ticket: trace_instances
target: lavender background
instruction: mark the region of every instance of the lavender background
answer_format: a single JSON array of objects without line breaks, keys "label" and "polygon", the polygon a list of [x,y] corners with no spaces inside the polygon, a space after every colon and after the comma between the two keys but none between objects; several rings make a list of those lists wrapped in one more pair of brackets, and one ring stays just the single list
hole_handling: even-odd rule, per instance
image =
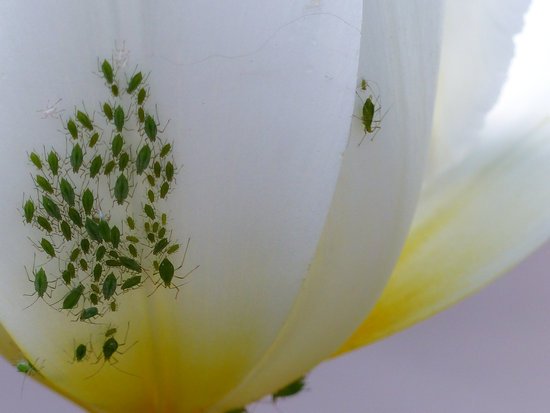
[{"label": "lavender background", "polygon": [[[254,413],[421,413],[429,412],[467,413],[548,413],[550,403],[550,241],[527,260],[487,289],[423,323],[381,342],[320,366],[308,377],[308,389],[295,398],[281,401],[275,407],[266,401],[253,406],[250,410]],[[0,412],[29,413],[40,412],[73,413],[82,412],[78,408],[16,372],[14,367],[0,359]]]}]

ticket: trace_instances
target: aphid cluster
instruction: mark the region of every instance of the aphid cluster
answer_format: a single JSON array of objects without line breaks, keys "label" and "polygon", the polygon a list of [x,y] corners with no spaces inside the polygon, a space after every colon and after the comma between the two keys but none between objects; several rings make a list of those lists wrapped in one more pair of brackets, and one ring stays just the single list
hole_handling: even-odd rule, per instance
[{"label": "aphid cluster", "polygon": [[[361,121],[364,134],[359,143],[358,146],[362,144],[367,135],[372,135],[370,139],[372,141],[381,127],[382,117],[380,115],[380,108],[379,97],[373,97],[372,88],[365,79],[361,79],[360,85],[356,93],[362,102],[361,109],[361,116],[354,116]],[[367,94],[366,98],[362,97]]]},{"label": "aphid cluster", "polygon": [[[37,250],[40,264],[34,264],[29,278],[33,284],[35,294],[57,310],[66,312],[78,321],[92,322],[110,312],[117,311],[119,296],[138,290],[148,282],[154,287],[179,288],[174,283],[175,274],[180,267],[173,264],[180,261],[183,252],[168,226],[168,216],[160,207],[173,190],[177,170],[172,154],[172,145],[163,138],[157,120],[146,106],[149,95],[146,76],[138,70],[123,80],[115,64],[105,59],[99,65],[99,73],[108,89],[109,98],[100,103],[99,111],[90,113],[84,108],[77,108],[69,119],[63,122],[66,144],[65,155],[53,149],[42,152],[33,151],[28,156],[32,165],[35,193],[24,201],[22,211],[24,222],[37,230],[34,234],[40,234],[31,240]],[[86,356],[87,345],[81,344],[75,349],[75,361],[82,361]],[[106,360],[110,358],[109,346],[114,347],[113,337],[106,337],[104,344],[108,347],[103,353]]]}]

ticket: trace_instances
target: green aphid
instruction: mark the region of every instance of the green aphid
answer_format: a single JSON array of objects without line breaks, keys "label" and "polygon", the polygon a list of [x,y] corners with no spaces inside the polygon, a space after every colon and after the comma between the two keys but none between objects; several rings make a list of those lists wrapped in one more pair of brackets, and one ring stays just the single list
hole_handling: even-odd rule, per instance
[{"label": "green aphid", "polygon": [[157,134],[157,126],[155,121],[151,115],[147,114],[145,117],[144,122],[144,129],[145,133],[150,140],[154,142],[156,138]]},{"label": "green aphid", "polygon": [[164,227],[162,227],[158,232],[158,236],[159,238],[163,238],[165,236],[166,232],[166,228]]},{"label": "green aphid", "polygon": [[151,203],[154,203],[155,201],[155,196],[153,191],[152,190],[148,190],[147,195],[148,198]]},{"label": "green aphid", "polygon": [[122,152],[120,155],[118,164],[119,168],[120,173],[121,172],[125,169],[129,162],[129,156],[127,152]]},{"label": "green aphid", "polygon": [[147,175],[147,180],[150,186],[154,187],[156,182],[154,177],[151,175]]},{"label": "green aphid", "polygon": [[136,247],[132,244],[129,244],[128,246],[128,250],[133,257],[136,258],[138,254]]},{"label": "green aphid", "polygon": [[159,264],[157,260],[153,260],[153,266],[156,272],[157,271],[159,270]]},{"label": "green aphid", "polygon": [[35,273],[34,284],[35,292],[37,293],[38,297],[42,298],[44,294],[45,294],[47,290],[48,284],[47,276],[45,270],[42,268]]},{"label": "green aphid", "polygon": [[305,377],[301,377],[296,380],[280,389],[272,394],[272,401],[276,403],[277,399],[290,397],[295,395],[299,393],[304,389],[305,385]]},{"label": "green aphid", "polygon": [[142,270],[142,268],[138,262],[132,258],[121,256],[118,259],[121,265],[130,270],[136,272],[140,273]]},{"label": "green aphid", "polygon": [[137,115],[138,113],[138,119],[140,123],[143,123],[145,119],[145,113],[142,107],[139,107],[138,110]]},{"label": "green aphid", "polygon": [[125,280],[121,286],[121,290],[124,290],[132,288],[140,284],[141,282],[141,276],[134,276]]},{"label": "green aphid", "polygon": [[122,150],[124,143],[123,137],[119,134],[117,134],[113,139],[111,145],[112,152],[114,157],[118,156]]},{"label": "green aphid", "polygon": [[105,279],[102,286],[102,292],[105,299],[108,300],[115,294],[117,286],[117,280],[115,275],[111,272]]},{"label": "green aphid", "polygon": [[102,109],[103,107],[103,112],[108,121],[112,121],[113,119],[113,113],[112,108],[108,103],[104,103]]},{"label": "green aphid", "polygon": [[118,248],[120,241],[121,234],[120,231],[117,226],[113,226],[111,229],[110,236],[111,243],[115,249]]},{"label": "green aphid", "polygon": [[163,182],[160,189],[160,196],[163,200],[165,198],[169,191],[169,186],[168,182]]},{"label": "green aphid", "polygon": [[119,255],[117,251],[115,250],[111,250],[108,252],[109,256],[110,256],[116,259],[120,258],[119,257]]},{"label": "green aphid", "polygon": [[76,277],[76,269],[72,263],[68,263],[67,267],[62,273],[62,278],[65,283],[65,284],[69,285],[72,279]]},{"label": "green aphid", "polygon": [[124,126],[125,118],[125,114],[123,109],[119,104],[115,109],[113,114],[113,118],[114,124],[118,132],[122,132],[122,130]]},{"label": "green aphid", "polygon": [[75,124],[74,120],[70,119],[67,123],[67,129],[73,139],[77,139],[78,137],[78,131],[76,123]]},{"label": "green aphid", "polygon": [[127,220],[128,225],[131,230],[134,230],[135,228],[135,223],[134,219],[130,216],[128,216],[126,220]]},{"label": "green aphid", "polygon": [[146,90],[143,88],[142,87],[138,93],[137,100],[138,105],[142,105],[145,100],[146,96]]},{"label": "green aphid", "polygon": [[114,337],[109,337],[104,343],[102,349],[103,356],[106,361],[109,361],[113,354],[115,354],[119,346],[118,342],[117,341]]},{"label": "green aphid", "polygon": [[35,178],[36,182],[36,184],[46,192],[52,194],[53,192],[53,188],[49,181],[41,175],[37,175]]},{"label": "green aphid", "polygon": [[83,238],[80,243],[81,248],[83,252],[83,253],[88,254],[88,253],[90,249],[90,242],[87,238]]},{"label": "green aphid", "polygon": [[105,166],[104,173],[104,175],[110,175],[111,171],[112,172],[116,165],[116,163],[114,160],[110,160]]},{"label": "green aphid", "polygon": [[99,243],[103,241],[99,227],[99,225],[95,223],[92,219],[88,218],[87,218],[85,222],[85,228],[87,232],[91,239]]},{"label": "green aphid", "polygon": [[94,293],[99,294],[100,294],[100,290],[97,284],[92,284],[91,283],[90,288]]},{"label": "green aphid", "polygon": [[100,137],[99,133],[95,132],[90,138],[89,143],[89,147],[92,148],[95,146],[98,141]]},{"label": "green aphid", "polygon": [[104,257],[106,253],[106,247],[105,247],[102,245],[98,247],[96,251],[96,259],[97,261],[101,261]]},{"label": "green aphid", "polygon": [[106,60],[104,60],[101,66],[101,69],[103,76],[108,84],[112,84],[114,80],[114,74],[113,69],[110,63]]},{"label": "green aphid", "polygon": [[35,206],[33,201],[31,200],[27,200],[24,205],[23,208],[24,215],[26,223],[31,223],[34,215],[35,210]]},{"label": "green aphid", "polygon": [[361,90],[366,91],[367,89],[367,81],[365,79],[361,79],[361,81],[360,86]]},{"label": "green aphid", "polygon": [[127,236],[126,238],[129,242],[134,243],[139,243],[139,239],[137,237],[133,236]]},{"label": "green aphid", "polygon": [[149,222],[144,222],[144,228],[146,232],[150,232],[151,231],[151,227]]},{"label": "green aphid", "polygon": [[98,224],[99,233],[100,233],[102,239],[106,242],[111,242],[111,229],[107,221],[103,220],[100,220]]},{"label": "green aphid", "polygon": [[80,213],[74,208],[69,208],[68,213],[69,217],[74,224],[80,228],[83,226],[83,222]]},{"label": "green aphid", "polygon": [[167,259],[169,258],[164,258],[161,262],[158,269],[160,277],[164,283],[165,287],[170,287],[174,274],[175,270],[173,265],[170,260]]},{"label": "green aphid", "polygon": [[148,233],[147,235],[147,239],[152,243],[156,242],[155,241],[155,235],[152,233]]},{"label": "green aphid", "polygon": [[41,170],[43,166],[40,158],[35,152],[31,152],[29,156],[30,160],[35,166],[37,169]]},{"label": "green aphid", "polygon": [[57,155],[54,151],[51,151],[48,156],[47,161],[51,171],[54,176],[58,175],[59,167],[59,159]]},{"label": "green aphid", "polygon": [[158,233],[157,232],[159,228],[159,224],[158,222],[154,222],[152,228],[152,230],[154,233]]},{"label": "green aphid", "polygon": [[161,216],[161,221],[162,225],[166,225],[167,221],[167,217],[166,213],[163,213]]},{"label": "green aphid", "polygon": [[84,159],[84,155],[81,146],[77,143],[72,149],[70,157],[70,162],[74,173],[77,173],[80,168],[82,164]]},{"label": "green aphid", "polygon": [[78,257],[80,254],[81,250],[78,248],[74,248],[70,255],[70,261],[74,262]]},{"label": "green aphid", "polygon": [[160,152],[160,157],[163,158],[170,153],[171,149],[171,144],[168,143],[163,146]]},{"label": "green aphid", "polygon": [[41,216],[37,216],[36,221],[40,227],[47,231],[48,233],[52,231],[52,227],[49,221],[45,217]]},{"label": "green aphid", "polygon": [[90,301],[93,305],[97,305],[99,302],[99,298],[97,294],[93,293],[89,295]]},{"label": "green aphid", "polygon": [[64,237],[67,241],[70,241],[72,238],[72,234],[71,229],[69,225],[66,221],[62,221],[60,225],[61,230]]},{"label": "green aphid", "polygon": [[83,361],[86,356],[87,352],[87,346],[84,344],[79,344],[76,348],[75,350],[74,359],[77,362]]},{"label": "green aphid", "polygon": [[87,271],[88,269],[88,265],[87,261],[83,258],[81,258],[79,262],[79,264],[83,271]]},{"label": "green aphid", "polygon": [[167,249],[167,253],[170,254],[172,254],[179,250],[180,245],[178,244],[174,244]]},{"label": "green aphid", "polygon": [[155,218],[155,214],[154,210],[152,206],[148,204],[147,203],[144,207],[144,211],[147,216],[148,217],[152,220],[156,219]]},{"label": "green aphid", "polygon": [[105,333],[105,337],[113,336],[117,332],[117,328],[109,328]]},{"label": "green aphid", "polygon": [[127,92],[128,94],[132,94],[142,82],[143,77],[141,72],[139,72],[132,76],[132,77],[128,83]]},{"label": "green aphid", "polygon": [[174,176],[174,167],[172,163],[170,162],[169,161],[166,165],[165,170],[165,175],[168,182],[171,182]]},{"label": "green aphid", "polygon": [[74,189],[70,182],[69,182],[64,178],[62,178],[59,184],[61,194],[64,201],[71,206],[74,206],[75,200],[75,194]]},{"label": "green aphid", "polygon": [[136,166],[137,174],[140,175],[142,174],[144,170],[148,167],[151,157],[151,150],[149,146],[145,144],[139,151],[137,155],[136,162]]},{"label": "green aphid", "polygon": [[105,264],[110,267],[120,267],[121,265],[121,264],[118,260],[114,259],[109,259],[105,261]]},{"label": "green aphid", "polygon": [[95,307],[91,307],[85,308],[83,309],[80,316],[80,320],[84,321],[94,317],[98,315],[99,313],[98,308],[94,306]]},{"label": "green aphid", "polygon": [[101,156],[97,154],[93,159],[90,165],[90,177],[93,178],[100,172],[103,161]]},{"label": "green aphid", "polygon": [[93,278],[95,282],[98,282],[100,280],[103,270],[102,264],[98,263],[94,266],[93,273]]},{"label": "green aphid", "polygon": [[119,94],[119,90],[117,85],[115,84],[114,83],[111,87],[111,92],[113,95],[113,96],[117,97]]},{"label": "green aphid", "polygon": [[93,125],[88,115],[85,113],[81,111],[77,111],[76,117],[80,124],[90,131],[93,130]]},{"label": "green aphid", "polygon": [[115,301],[112,301],[110,304],[110,308],[112,312],[113,310],[113,312],[117,310],[117,305]]},{"label": "green aphid", "polygon": [[71,290],[66,296],[63,301],[62,308],[63,309],[70,309],[75,308],[83,294],[84,290],[84,286],[80,283],[79,285]]},{"label": "green aphid", "polygon": [[159,241],[156,244],[153,250],[153,254],[156,255],[163,251],[169,243],[169,241],[165,238],[164,238]]},{"label": "green aphid", "polygon": [[94,201],[94,196],[91,190],[90,189],[86,189],[82,194],[82,205],[86,214],[86,215],[90,215],[93,207]]},{"label": "green aphid", "polygon": [[27,360],[19,360],[16,364],[16,368],[18,372],[28,375],[31,375],[37,372],[36,368]]},{"label": "green aphid", "polygon": [[116,200],[119,205],[123,203],[126,199],[129,193],[129,186],[128,181],[124,174],[121,174],[117,179],[115,183],[114,190],[114,196]]},{"label": "green aphid", "polygon": [[158,161],[154,163],[153,168],[154,174],[156,178],[159,178],[161,175],[161,166],[159,162]]},{"label": "green aphid", "polygon": [[47,196],[43,196],[42,201],[42,205],[47,213],[51,216],[58,220],[61,220],[61,214],[60,210],[58,206],[52,199]]}]

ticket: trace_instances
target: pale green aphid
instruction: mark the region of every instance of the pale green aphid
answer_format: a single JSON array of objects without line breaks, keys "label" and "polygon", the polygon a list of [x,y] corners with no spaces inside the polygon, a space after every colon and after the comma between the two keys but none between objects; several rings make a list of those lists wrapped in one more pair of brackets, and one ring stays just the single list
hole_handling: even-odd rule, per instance
[{"label": "pale green aphid", "polygon": [[57,155],[54,151],[51,151],[48,156],[47,161],[51,171],[54,176],[58,174],[59,168],[59,159]]},{"label": "pale green aphid", "polygon": [[142,82],[142,73],[138,72],[131,78],[128,84],[127,91],[128,94],[132,94]]},{"label": "pale green aphid", "polygon": [[145,100],[146,96],[146,90],[143,88],[142,87],[138,93],[137,100],[138,105],[142,105]]},{"label": "pale green aphid", "polygon": [[31,152],[31,153],[29,156],[29,157],[31,161],[36,167],[37,169],[41,170],[42,168],[42,162],[40,158],[35,152]]},{"label": "pale green aphid", "polygon": [[74,206],[75,200],[75,194],[73,186],[64,178],[62,178],[59,185],[61,194],[64,201],[71,206]]},{"label": "pale green aphid", "polygon": [[145,144],[139,151],[136,160],[136,171],[138,175],[141,175],[146,168],[148,167],[151,157],[151,150],[149,146]]},{"label": "pale green aphid", "polygon": [[92,148],[95,146],[98,141],[100,136],[99,133],[95,132],[91,137],[89,143],[89,147]]},{"label": "pale green aphid", "polygon": [[132,244],[129,244],[128,246],[128,250],[133,257],[136,258],[138,254],[136,247]]},{"label": "pale green aphid", "polygon": [[83,238],[80,243],[81,248],[84,253],[87,255],[90,249],[90,243],[88,239],[87,238]]},{"label": "pale green aphid", "polygon": [[34,215],[35,208],[34,204],[32,200],[27,200],[24,205],[23,208],[25,220],[27,223],[31,223],[32,220]]},{"label": "pale green aphid", "polygon": [[16,364],[17,371],[24,374],[29,375],[36,373],[37,373],[37,371],[33,364],[31,363],[27,360],[19,360]]},{"label": "pale green aphid", "polygon": [[129,156],[127,152],[122,152],[119,157],[119,161],[118,165],[119,167],[119,171],[121,172],[125,169],[128,164],[129,160]]},{"label": "pale green aphid", "polygon": [[71,309],[75,307],[78,303],[84,291],[84,287],[81,283],[79,285],[70,291],[63,300],[62,309]]},{"label": "pale green aphid", "polygon": [[48,193],[53,193],[53,188],[51,184],[47,179],[40,175],[35,176],[35,180],[38,186],[43,190]]},{"label": "pale green aphid", "polygon": [[61,213],[59,208],[55,202],[49,197],[47,196],[43,196],[42,201],[42,205],[48,214],[58,220],[61,220]]},{"label": "pale green aphid", "polygon": [[103,110],[105,117],[109,120],[107,121],[112,121],[113,119],[113,113],[112,108],[108,103],[104,103],[103,106]]},{"label": "pale green aphid", "polygon": [[77,143],[73,148],[71,152],[70,158],[70,162],[73,169],[73,172],[77,173],[81,166],[83,162],[84,156],[81,146]]},{"label": "pale green aphid", "polygon": [[115,158],[119,155],[122,150],[124,142],[123,137],[119,134],[118,134],[113,138],[111,146],[113,155]]},{"label": "pale green aphid", "polygon": [[77,139],[78,137],[78,130],[75,122],[73,121],[75,120],[70,119],[67,123],[67,129],[73,139]]},{"label": "pale green aphid", "polygon": [[69,208],[68,213],[69,217],[74,224],[80,228],[84,225],[83,224],[82,218],[80,214],[77,210],[73,208]]},{"label": "pale green aphid", "polygon": [[165,175],[168,182],[172,181],[172,180],[174,176],[174,167],[172,163],[170,162],[169,161],[166,165],[165,170]]},{"label": "pale green aphid", "polygon": [[69,225],[66,221],[62,221],[60,225],[61,230],[64,237],[67,241],[70,241],[72,238],[72,233]]},{"label": "pale green aphid", "polygon": [[93,159],[90,166],[90,176],[91,178],[95,178],[98,173],[100,172],[103,162],[102,158],[99,154],[93,158]]},{"label": "pale green aphid", "polygon": [[110,63],[106,60],[104,60],[101,66],[101,68],[103,75],[105,79],[108,84],[112,84],[114,80],[114,74],[113,69]]},{"label": "pale green aphid", "polygon": [[122,132],[123,126],[124,128],[125,118],[125,114],[123,109],[119,104],[115,109],[113,114],[115,126],[118,132]]},{"label": "pale green aphid", "polygon": [[93,130],[93,126],[92,122],[86,113],[85,113],[81,111],[77,111],[76,117],[80,124],[90,131]]},{"label": "pale green aphid", "polygon": [[87,189],[83,192],[82,197],[82,203],[84,210],[87,215],[90,215],[93,207],[94,197],[92,191],[89,189]]},{"label": "pale green aphid", "polygon": [[305,377],[301,377],[296,380],[290,383],[272,394],[272,401],[275,402],[279,399],[293,396],[299,393],[304,389],[305,385]]},{"label": "pale green aphid", "polygon": [[155,121],[151,115],[146,115],[144,121],[144,129],[145,133],[150,140],[154,142],[156,138],[157,134],[157,125]]},{"label": "pale green aphid", "polygon": [[129,191],[129,186],[128,181],[125,175],[121,174],[117,179],[115,183],[114,190],[114,196],[118,204],[122,204],[126,199],[128,195]]},{"label": "pale green aphid", "polygon": [[43,229],[49,233],[50,231],[51,233],[53,229],[49,221],[45,217],[41,216],[37,216],[36,219],[37,224]]},{"label": "pale green aphid", "polygon": [[146,204],[143,209],[147,217],[154,221],[155,218],[155,214],[154,210],[152,206],[148,204]]}]

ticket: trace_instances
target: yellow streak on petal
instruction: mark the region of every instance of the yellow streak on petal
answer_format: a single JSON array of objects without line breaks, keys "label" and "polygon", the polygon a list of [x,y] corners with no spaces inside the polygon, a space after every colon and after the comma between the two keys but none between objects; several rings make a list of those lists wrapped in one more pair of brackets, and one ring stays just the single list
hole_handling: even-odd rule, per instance
[{"label": "yellow streak on petal", "polygon": [[479,289],[510,268],[547,240],[550,233],[550,128],[548,120],[533,133],[497,148],[486,148],[429,187],[422,197],[412,230],[391,279],[373,311],[336,354],[347,352],[393,334],[442,310]]}]

